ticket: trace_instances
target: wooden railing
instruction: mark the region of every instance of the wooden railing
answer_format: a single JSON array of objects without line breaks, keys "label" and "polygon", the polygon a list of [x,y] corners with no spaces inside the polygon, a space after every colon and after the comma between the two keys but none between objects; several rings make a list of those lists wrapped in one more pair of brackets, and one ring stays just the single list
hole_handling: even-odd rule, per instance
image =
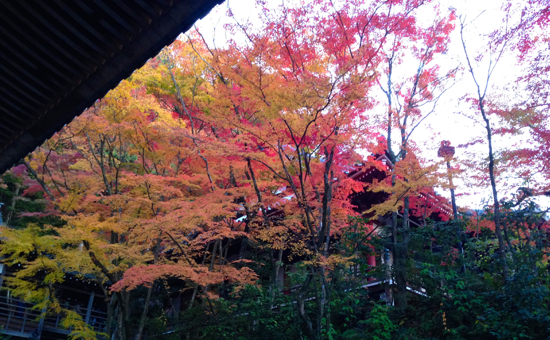
[{"label": "wooden railing", "polygon": [[[107,314],[101,311],[93,310],[90,313],[90,317],[87,323],[97,332],[104,332],[106,329]],[[58,315],[56,316],[47,316],[44,321],[44,330],[56,332],[61,333],[70,333],[70,329],[66,329],[62,328],[60,324],[63,316]],[[80,311],[75,311],[86,321],[86,310]]]},{"label": "wooden railing", "polygon": [[29,338],[31,337],[32,333],[39,334],[40,332],[40,321],[38,318],[42,311],[33,309],[31,304],[27,304],[19,300],[18,300],[4,296],[0,296],[0,324],[2,327],[0,330],[2,333],[14,336]]},{"label": "wooden railing", "polygon": [[[41,311],[32,308],[33,304],[25,303],[17,299],[4,296],[0,296],[0,332],[8,335],[26,338],[37,338],[44,331],[65,334],[69,334],[71,330],[61,327],[62,315],[55,316],[50,315],[40,320]],[[104,332],[106,329],[107,313],[97,310],[74,310],[97,332]]]}]

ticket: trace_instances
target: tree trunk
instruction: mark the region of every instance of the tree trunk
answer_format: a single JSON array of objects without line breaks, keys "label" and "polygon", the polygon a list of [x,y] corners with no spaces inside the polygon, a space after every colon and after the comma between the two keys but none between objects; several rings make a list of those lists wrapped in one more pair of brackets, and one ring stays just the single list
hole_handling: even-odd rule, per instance
[{"label": "tree trunk", "polygon": [[309,272],[305,282],[303,283],[297,296],[297,304],[299,315],[303,322],[305,323],[307,332],[312,340],[320,340],[320,339],[317,333],[313,328],[313,324],[307,313],[305,309],[305,294],[310,283],[313,277]]},{"label": "tree trunk", "polygon": [[141,336],[142,336],[145,325],[145,324],[147,317],[148,309],[152,292],[153,286],[152,286],[148,288],[144,306],[142,314],[139,325],[138,332],[136,336],[136,340],[141,340]]},{"label": "tree trunk", "polygon": [[479,106],[484,120],[486,125],[487,136],[489,152],[489,170],[490,180],[492,191],[494,203],[494,214],[495,232],[497,236],[499,244],[499,252],[502,264],[503,272],[503,277],[506,279],[508,276],[508,267],[506,259],[506,249],[503,235],[501,226],[500,207],[500,203],[498,199],[498,194],[496,186],[496,182],[494,172],[494,159],[492,143],[492,130],[487,116],[485,112],[484,106],[481,99]]},{"label": "tree trunk", "polygon": [[117,296],[115,293],[110,300],[108,304],[107,321],[106,320],[107,326],[106,332],[108,336],[108,338],[111,338],[111,326],[113,321],[114,313],[114,307],[116,302],[116,298]]},{"label": "tree trunk", "polygon": [[15,190],[14,194],[12,198],[10,209],[7,214],[5,224],[8,225],[12,218],[14,212],[15,206],[21,187],[21,186],[17,184]]},{"label": "tree trunk", "polygon": [[277,262],[275,262],[274,271],[274,285],[276,290],[280,290],[281,289],[283,285],[280,285],[278,281],[278,277],[281,266],[282,260],[283,250],[281,247],[278,252]]},{"label": "tree trunk", "polygon": [[[506,280],[508,276],[508,267],[506,259],[506,250],[501,228],[500,207],[494,171],[494,159],[492,139],[492,129],[484,106],[484,102],[490,78],[491,72],[489,72],[485,88],[482,90],[476,78],[466,47],[463,35],[464,26],[464,22],[461,20],[461,28],[460,32],[461,36],[461,40],[468,65],[469,71],[477,88],[478,102],[478,106],[485,124],[488,144],[489,162],[489,172],[494,204],[494,212],[495,232],[498,239],[499,247],[499,253],[502,264],[503,276]],[[504,46],[500,53],[504,51]],[[498,58],[494,64],[498,63]]]},{"label": "tree trunk", "polygon": [[404,205],[401,230],[402,240],[397,245],[397,256],[395,259],[395,273],[397,290],[395,296],[396,306],[401,309],[405,309],[408,303],[406,294],[407,294],[406,264],[406,258],[408,253],[409,231],[409,223],[408,219],[409,209],[409,197],[404,197]]}]

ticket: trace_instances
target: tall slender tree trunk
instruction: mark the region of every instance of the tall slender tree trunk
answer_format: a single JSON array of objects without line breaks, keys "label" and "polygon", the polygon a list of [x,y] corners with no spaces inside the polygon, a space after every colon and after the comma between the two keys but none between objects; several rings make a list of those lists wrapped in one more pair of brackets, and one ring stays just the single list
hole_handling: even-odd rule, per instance
[{"label": "tall slender tree trunk", "polygon": [[141,339],[145,325],[147,318],[148,309],[152,293],[153,287],[154,286],[152,286],[148,288],[144,306],[138,329],[138,332],[136,336],[136,340],[141,340]]},{"label": "tall slender tree trunk", "polygon": [[[408,220],[409,200],[406,196],[403,218],[403,223],[401,228],[398,227],[397,211],[392,212],[392,246],[393,268],[395,280],[394,284],[396,285],[395,293],[393,294],[395,304],[399,308],[406,308],[407,304],[407,291],[406,268],[405,264],[406,260],[408,245]],[[395,172],[392,173],[392,185],[395,186],[396,177]],[[399,234],[401,234],[401,241],[399,238]]]},{"label": "tall slender tree trunk", "polygon": [[498,195],[494,170],[494,158],[492,140],[492,129],[484,108],[483,101],[481,100],[479,105],[484,122],[485,120],[487,134],[489,157],[489,172],[494,204],[494,214],[495,232],[497,236],[499,245],[499,253],[502,264],[504,278],[508,278],[508,268],[505,243],[502,231],[500,212],[500,203],[498,199]]},{"label": "tall slender tree trunk", "polygon": [[111,337],[111,331],[113,319],[115,315],[115,312],[114,307],[116,302],[117,296],[117,294],[113,294],[108,304],[107,317],[107,322],[106,320],[107,327],[106,332],[108,336],[109,340]]},{"label": "tall slender tree trunk", "polygon": [[306,327],[307,332],[312,340],[320,340],[318,334],[315,330],[312,322],[305,309],[306,295],[307,290],[310,284],[313,279],[313,274],[308,273],[306,280],[302,285],[297,295],[297,301],[298,313],[300,317],[304,323]]},{"label": "tall slender tree trunk", "polygon": [[121,313],[122,319],[123,329],[123,333],[124,337],[122,340],[130,339],[129,314],[130,291],[121,294],[122,299],[121,299],[123,303],[122,308],[123,313]]},{"label": "tall slender tree trunk", "polygon": [[[461,36],[461,40],[470,73],[477,88],[478,104],[485,126],[488,144],[489,168],[489,173],[494,205],[494,214],[495,232],[498,239],[499,248],[499,252],[504,278],[508,278],[508,267],[506,259],[506,249],[501,226],[500,207],[500,203],[498,199],[498,194],[496,186],[496,181],[494,171],[494,158],[492,138],[492,130],[488,116],[485,110],[484,101],[487,91],[491,73],[493,73],[490,66],[487,81],[483,90],[482,89],[476,78],[465,43],[463,33],[465,25],[461,19],[461,28],[460,32]],[[493,67],[493,71],[505,47],[505,44],[501,49],[499,56],[495,62]]]},{"label": "tall slender tree trunk", "polygon": [[[407,295],[406,261],[406,257],[408,253],[409,231],[409,223],[408,219],[409,209],[409,197],[404,197],[404,205],[401,232],[401,241],[397,245],[397,256],[395,259],[395,274],[397,290],[395,296],[395,301],[398,308],[405,309],[408,305],[406,293]],[[396,225],[397,221],[395,221]]]}]

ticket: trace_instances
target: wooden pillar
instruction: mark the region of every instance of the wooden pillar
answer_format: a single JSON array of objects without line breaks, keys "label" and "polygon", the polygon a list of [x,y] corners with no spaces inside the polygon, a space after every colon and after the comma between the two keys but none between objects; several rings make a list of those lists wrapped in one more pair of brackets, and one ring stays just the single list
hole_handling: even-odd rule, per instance
[{"label": "wooden pillar", "polygon": [[6,266],[4,264],[0,264],[0,286],[1,288],[3,284],[4,274],[5,276]]},{"label": "wooden pillar", "polygon": [[[368,256],[367,257],[367,263],[371,268],[368,270],[373,270],[376,265],[376,259],[375,255],[370,255]],[[374,279],[373,277],[369,276],[367,280],[369,281],[373,281]]]},{"label": "wooden pillar", "polygon": [[40,320],[36,331],[37,335],[37,339],[39,339],[41,338],[41,334],[46,316],[47,309],[45,308],[43,308],[42,311],[41,319]]},{"label": "wooden pillar", "polygon": [[367,257],[367,261],[368,265],[372,267],[376,267],[376,256],[372,255],[371,255]]},{"label": "wooden pillar", "polygon": [[90,296],[87,308],[86,316],[85,321],[88,325],[89,324],[91,315],[91,313],[93,305],[93,301],[95,296],[95,291],[92,291],[91,295]]}]

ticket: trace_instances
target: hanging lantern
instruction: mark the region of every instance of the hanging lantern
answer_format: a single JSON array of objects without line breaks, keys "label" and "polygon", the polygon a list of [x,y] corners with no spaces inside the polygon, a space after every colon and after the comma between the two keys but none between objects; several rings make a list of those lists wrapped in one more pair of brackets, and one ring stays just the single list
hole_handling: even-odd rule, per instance
[{"label": "hanging lantern", "polygon": [[455,152],[455,147],[451,146],[451,145],[450,141],[443,141],[442,140],[441,145],[438,151],[438,157],[448,158],[452,158],[454,156]]}]

